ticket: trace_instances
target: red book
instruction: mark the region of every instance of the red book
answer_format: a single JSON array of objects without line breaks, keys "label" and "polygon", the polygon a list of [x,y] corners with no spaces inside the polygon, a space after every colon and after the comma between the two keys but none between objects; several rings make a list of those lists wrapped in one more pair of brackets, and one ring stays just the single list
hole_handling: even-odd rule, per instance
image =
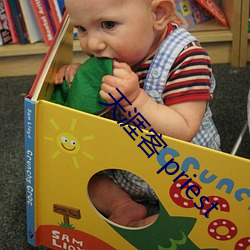
[{"label": "red book", "polygon": [[11,32],[12,42],[14,43],[18,43],[20,42],[17,30],[14,19],[11,8],[9,1],[10,0],[3,0],[4,7],[6,12],[8,22],[10,31]]},{"label": "red book", "polygon": [[32,7],[34,12],[43,37],[45,44],[50,45],[54,37],[54,33],[53,28],[50,22],[49,15],[46,10],[43,0],[30,0]]},{"label": "red book", "polygon": [[219,7],[214,0],[197,0],[198,4],[199,3],[208,11],[218,20],[226,27],[228,27],[228,25],[226,17],[222,10]]},{"label": "red book", "polygon": [[58,7],[56,6],[57,2],[58,1],[52,0],[48,0],[49,6],[51,11],[51,15],[55,25],[57,31],[59,29],[61,20],[59,18],[57,9]]}]

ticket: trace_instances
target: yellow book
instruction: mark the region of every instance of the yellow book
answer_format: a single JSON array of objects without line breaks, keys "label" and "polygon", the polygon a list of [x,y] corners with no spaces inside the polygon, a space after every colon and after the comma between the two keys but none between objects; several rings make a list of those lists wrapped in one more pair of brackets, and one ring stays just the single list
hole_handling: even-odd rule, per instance
[{"label": "yellow book", "polygon": [[[250,161],[245,159],[177,140],[166,136],[162,136],[162,144],[154,148],[142,141],[142,137],[149,135],[149,131],[143,130],[134,141],[117,122],[49,102],[53,89],[53,81],[57,68],[71,61],[73,34],[67,15],[60,30],[40,71],[31,92],[25,99],[25,158],[27,213],[27,235],[29,243],[35,246],[43,245],[52,249],[87,250],[131,249],[156,250],[182,249],[186,250],[201,249],[211,249],[234,250],[248,249],[250,245],[250,174]],[[92,176],[103,169],[121,169],[134,173],[143,179],[153,188],[159,199],[159,215],[155,222],[145,227],[133,228],[121,226],[111,222],[96,210],[89,198],[88,191],[88,183]],[[67,54],[67,61],[61,59]]]}]

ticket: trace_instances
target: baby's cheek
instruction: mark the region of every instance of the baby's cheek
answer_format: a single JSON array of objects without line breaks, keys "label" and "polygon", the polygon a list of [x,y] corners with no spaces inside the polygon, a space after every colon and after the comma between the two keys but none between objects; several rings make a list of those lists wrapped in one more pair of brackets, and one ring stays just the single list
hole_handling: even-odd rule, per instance
[{"label": "baby's cheek", "polygon": [[136,49],[132,47],[133,48],[128,48],[125,44],[124,47],[122,47],[118,50],[117,57],[119,60],[119,61],[127,63],[127,64],[131,67],[137,64],[144,59],[145,55],[145,51],[141,49]]}]

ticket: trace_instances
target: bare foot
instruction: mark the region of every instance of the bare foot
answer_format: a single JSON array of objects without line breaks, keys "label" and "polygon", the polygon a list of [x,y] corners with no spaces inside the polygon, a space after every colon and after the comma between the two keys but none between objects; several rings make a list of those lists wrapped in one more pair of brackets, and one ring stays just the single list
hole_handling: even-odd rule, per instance
[{"label": "bare foot", "polygon": [[158,215],[159,214],[155,214],[155,215],[150,216],[140,220],[130,222],[127,226],[132,227],[141,227],[149,225],[155,221],[157,219]]},{"label": "bare foot", "polygon": [[136,228],[137,226],[135,222],[143,219],[146,217],[147,211],[146,207],[140,204],[139,204],[132,200],[128,200],[128,201],[122,203],[113,208],[110,215],[108,219],[120,225],[125,226],[133,225],[133,221],[135,226]]}]

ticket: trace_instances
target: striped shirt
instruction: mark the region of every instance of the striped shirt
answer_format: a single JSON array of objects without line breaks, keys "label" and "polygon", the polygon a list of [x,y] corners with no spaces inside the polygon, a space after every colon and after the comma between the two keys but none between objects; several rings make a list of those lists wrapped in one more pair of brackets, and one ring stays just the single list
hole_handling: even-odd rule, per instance
[{"label": "striped shirt", "polygon": [[[202,48],[198,42],[193,42],[188,45],[179,55],[172,66],[169,74],[165,88],[163,92],[163,101],[167,106],[188,101],[203,100],[207,101],[211,99],[210,90],[211,81],[210,79],[212,72],[210,59],[206,51]],[[153,56],[143,64],[137,72],[139,79],[139,84],[142,89],[146,78],[149,68],[154,56]],[[177,27],[174,23],[169,23],[168,34]]]}]

